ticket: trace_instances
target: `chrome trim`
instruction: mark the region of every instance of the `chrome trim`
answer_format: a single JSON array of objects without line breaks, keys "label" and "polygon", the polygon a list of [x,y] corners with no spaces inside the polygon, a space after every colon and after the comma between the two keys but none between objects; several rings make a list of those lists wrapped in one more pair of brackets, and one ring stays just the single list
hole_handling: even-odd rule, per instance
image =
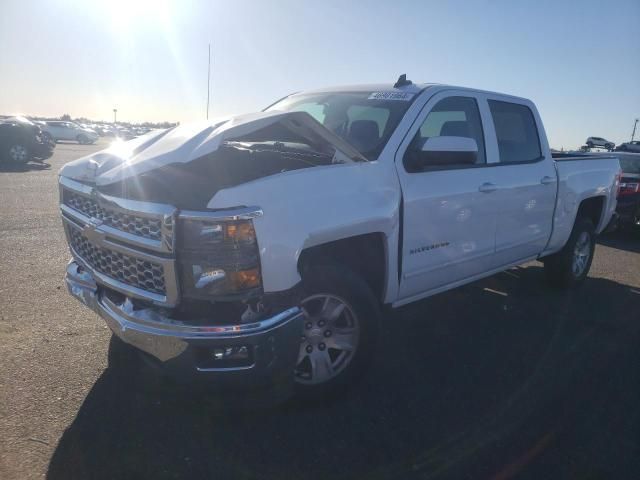
[{"label": "chrome trim", "polygon": [[69,228],[74,228],[81,232],[84,226],[62,215],[65,233],[70,250],[75,260],[91,273],[98,282],[121,293],[137,298],[150,301],[158,306],[174,306],[178,303],[179,297],[175,259],[153,255],[129,248],[120,244],[109,241],[107,237],[102,238],[98,237],[92,243],[100,247],[108,248],[123,254],[162,265],[165,284],[165,295],[144,290],[124,282],[114,279],[95,270],[73,249],[71,239],[69,235]]},{"label": "chrome trim", "polygon": [[[231,325],[214,325],[202,326],[188,325],[169,317],[169,312],[156,308],[134,309],[131,301],[127,299],[121,304],[117,304],[100,292],[94,278],[86,271],[82,271],[77,261],[71,260],[67,266],[65,281],[70,294],[101,316],[112,331],[126,342],[154,356],[163,362],[177,357],[184,352],[192,340],[198,345],[205,344],[209,341],[240,339],[266,334],[291,322],[300,321],[304,316],[303,310],[297,306],[285,310],[265,319],[247,324]],[[205,372],[243,370],[250,368],[245,365],[240,367],[210,368],[195,368],[199,371]]]},{"label": "chrome trim", "polygon": [[[168,244],[166,249],[161,248],[162,242],[146,238],[123,231],[102,223],[95,229],[111,237],[119,240],[139,247],[164,253],[170,253],[173,249],[173,239],[170,244],[170,249]],[[83,225],[93,223],[91,218],[72,208],[62,203],[60,207],[63,217]]]},{"label": "chrome trim", "polygon": [[249,220],[263,216],[263,212],[262,209],[256,206],[252,206],[248,207],[241,207],[230,209],[211,211],[192,211],[184,210],[180,212],[178,216],[182,219],[195,220],[226,221]]},{"label": "chrome trim", "polygon": [[198,326],[194,325],[188,325],[161,314],[158,310],[150,308],[133,311],[131,302],[127,300],[119,306],[104,295],[98,298],[98,304],[109,313],[122,319],[122,324],[127,324],[127,328],[134,328],[138,331],[154,335],[177,337],[181,339],[226,338],[238,338],[259,333],[264,333],[269,331],[291,317],[302,313],[301,308],[296,306],[285,310],[271,317],[253,323],[245,324]]},{"label": "chrome trim", "polygon": [[84,223],[91,223],[91,219],[83,213],[64,204],[64,188],[74,193],[82,195],[95,201],[100,207],[124,214],[157,220],[161,223],[161,240],[154,240],[126,232],[105,224],[100,226],[101,230],[113,237],[138,246],[164,253],[172,253],[175,245],[175,221],[177,209],[170,205],[118,198],[102,194],[90,186],[78,182],[62,176],[58,178],[61,186],[60,191],[60,207],[63,212],[78,219]]}]

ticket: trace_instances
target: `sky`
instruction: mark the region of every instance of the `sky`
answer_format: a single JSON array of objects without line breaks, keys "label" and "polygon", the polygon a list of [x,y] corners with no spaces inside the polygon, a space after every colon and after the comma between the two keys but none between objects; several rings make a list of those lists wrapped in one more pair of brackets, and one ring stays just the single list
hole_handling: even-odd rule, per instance
[{"label": "sky", "polygon": [[539,108],[552,148],[576,148],[589,136],[601,136],[617,143],[630,140],[634,119],[640,117],[640,0],[582,1],[554,0],[403,1],[205,0],[0,0],[0,114],[87,117],[97,120],[113,120],[113,108],[118,108],[118,121],[192,121],[206,118],[208,44],[212,49],[210,117],[257,111],[291,92],[334,85],[395,81],[402,72],[415,82],[445,83],[508,93],[532,99]]}]

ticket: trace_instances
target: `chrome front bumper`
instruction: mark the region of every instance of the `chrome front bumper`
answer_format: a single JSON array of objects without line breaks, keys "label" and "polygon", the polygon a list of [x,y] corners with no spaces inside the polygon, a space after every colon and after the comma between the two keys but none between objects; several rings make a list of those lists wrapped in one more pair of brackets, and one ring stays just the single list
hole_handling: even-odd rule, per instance
[{"label": "chrome front bumper", "polygon": [[[300,307],[292,307],[268,318],[245,324],[214,322],[206,326],[188,325],[170,318],[167,310],[156,308],[134,309],[132,302],[127,299],[121,304],[116,303],[106,296],[94,279],[91,273],[73,259],[67,266],[65,281],[70,293],[101,316],[115,335],[146,354],[169,375],[180,380],[202,379],[223,385],[233,384],[237,386],[256,387],[283,380],[293,380],[293,373],[297,359],[304,315]],[[248,361],[238,366],[226,364],[222,367],[216,366],[215,352],[234,347],[245,347],[250,352]]]}]

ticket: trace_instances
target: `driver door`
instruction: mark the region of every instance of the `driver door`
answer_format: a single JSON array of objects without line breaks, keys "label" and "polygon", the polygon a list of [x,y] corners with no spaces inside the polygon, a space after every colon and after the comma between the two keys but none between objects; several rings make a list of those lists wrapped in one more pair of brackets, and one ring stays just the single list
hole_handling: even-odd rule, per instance
[{"label": "driver door", "polygon": [[[458,92],[452,90],[435,95],[426,104],[397,153],[396,164],[403,192],[402,253],[399,304],[409,302],[457,283],[462,283],[491,269],[493,262],[498,205],[494,191],[497,182],[494,168],[487,168],[494,155],[493,148],[487,145],[483,129],[484,103],[468,91]],[[440,136],[472,138],[478,146],[475,163],[454,164],[444,161],[439,164],[421,164],[416,160],[427,139]]]}]

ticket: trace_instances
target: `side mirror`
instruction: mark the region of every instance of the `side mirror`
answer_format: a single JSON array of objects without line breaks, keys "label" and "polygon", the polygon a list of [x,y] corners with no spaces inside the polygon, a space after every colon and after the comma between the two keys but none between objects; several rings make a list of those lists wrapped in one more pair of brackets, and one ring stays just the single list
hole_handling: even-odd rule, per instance
[{"label": "side mirror", "polygon": [[434,166],[470,165],[476,162],[478,154],[478,147],[475,140],[467,137],[447,136],[429,137],[424,143],[421,148],[416,154],[414,162],[415,166],[421,169]]}]

